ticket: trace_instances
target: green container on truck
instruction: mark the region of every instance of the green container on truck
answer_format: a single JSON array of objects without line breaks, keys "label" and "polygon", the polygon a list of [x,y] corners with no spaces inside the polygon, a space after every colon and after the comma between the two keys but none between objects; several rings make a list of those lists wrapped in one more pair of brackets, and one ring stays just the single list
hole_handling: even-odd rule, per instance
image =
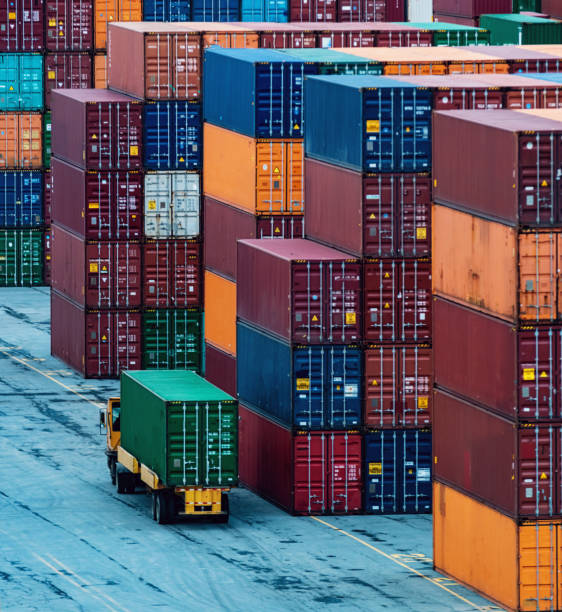
[{"label": "green container on truck", "polygon": [[490,44],[495,45],[511,44],[516,45],[551,44],[562,44],[562,22],[554,20],[516,14],[487,14],[480,17],[480,25],[490,31]]},{"label": "green container on truck", "polygon": [[43,285],[43,229],[0,229],[0,287],[32,286]]},{"label": "green container on truck", "polygon": [[43,110],[43,58],[41,54],[27,53],[0,53],[0,111],[4,112],[21,111],[32,111]]},{"label": "green container on truck", "polygon": [[433,46],[455,46],[478,45],[490,45],[490,33],[483,27],[474,27],[448,23],[438,22],[407,22],[402,25],[419,28],[421,30],[431,31],[433,36]]},{"label": "green container on truck", "polygon": [[318,70],[318,74],[327,75],[383,75],[383,65],[376,61],[358,57],[342,52],[329,49],[315,48],[305,49],[280,49],[278,50],[301,61],[315,64]]},{"label": "green container on truck", "polygon": [[43,122],[43,156],[44,158],[43,162],[46,169],[50,169],[51,149],[51,112],[45,112]]}]

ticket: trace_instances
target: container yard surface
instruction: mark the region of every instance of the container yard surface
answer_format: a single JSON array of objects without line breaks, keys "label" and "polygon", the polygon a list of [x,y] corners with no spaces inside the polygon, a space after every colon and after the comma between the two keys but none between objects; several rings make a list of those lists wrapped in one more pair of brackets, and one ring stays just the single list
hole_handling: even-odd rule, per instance
[{"label": "container yard surface", "polygon": [[343,610],[390,610],[434,612],[500,610],[478,595],[433,571],[431,517],[427,515],[292,517],[242,488],[231,494],[231,516],[229,525],[186,521],[165,528],[154,523],[149,515],[150,500],[145,494],[117,495],[111,484],[104,453],[105,437],[98,433],[98,411],[119,388],[118,381],[83,380],[49,354],[49,289],[15,289],[0,291],[0,504],[2,551],[0,555],[1,610],[108,610],[116,612],[151,609],[182,610],[205,606],[205,610],[246,610],[258,604],[260,610],[305,610],[325,608]]}]

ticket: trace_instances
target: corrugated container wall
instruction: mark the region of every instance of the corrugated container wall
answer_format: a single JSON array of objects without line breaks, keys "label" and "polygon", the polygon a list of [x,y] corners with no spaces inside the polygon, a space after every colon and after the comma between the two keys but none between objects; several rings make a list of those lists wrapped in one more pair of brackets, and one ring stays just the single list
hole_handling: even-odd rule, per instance
[{"label": "corrugated container wall", "polygon": [[240,5],[240,17],[242,21],[257,22],[288,22],[288,0],[241,0]]},{"label": "corrugated container wall", "polygon": [[70,51],[91,51],[94,47],[94,20],[93,0],[45,0],[45,19],[46,27],[45,32],[46,50],[59,52]]},{"label": "corrugated container wall", "polygon": [[490,31],[490,44],[495,45],[513,44],[518,45],[547,44],[562,44],[562,24],[558,21],[514,14],[507,15],[480,15],[480,25]]},{"label": "corrugated container wall", "polygon": [[43,284],[43,233],[41,229],[29,228],[31,229],[0,229],[0,286],[6,287],[25,286],[35,286]]},{"label": "corrugated container wall", "polygon": [[137,22],[142,21],[142,0],[94,0],[94,18],[95,50],[105,50],[108,42],[108,30],[110,25],[114,22]]},{"label": "corrugated container wall", "polygon": [[447,15],[455,15],[461,17],[466,17],[470,18],[477,17],[484,13],[511,13],[512,9],[512,0],[433,0],[433,9],[435,13],[439,13]]},{"label": "corrugated container wall", "polygon": [[236,356],[236,327],[237,305],[236,297],[237,287],[236,283],[206,269],[204,275],[205,341],[212,344],[224,352],[232,356]]},{"label": "corrugated container wall", "polygon": [[93,87],[92,76],[92,59],[90,55],[86,53],[58,53],[45,55],[45,106],[50,109],[51,103],[51,91],[54,89],[88,89]]},{"label": "corrugated container wall", "polygon": [[240,0],[191,0],[192,4],[192,20],[198,22],[225,22],[238,21],[240,14]]},{"label": "corrugated container wall", "polygon": [[41,169],[43,164],[42,145],[42,135],[43,129],[41,113],[0,113],[0,169]]},{"label": "corrugated container wall", "polygon": [[236,397],[236,357],[227,353],[207,342],[205,344],[205,378],[234,397]]},{"label": "corrugated container wall", "polygon": [[143,21],[152,22],[186,22],[191,20],[191,0],[143,0],[142,4],[143,8]]},{"label": "corrugated container wall", "polygon": [[0,53],[0,111],[31,111],[43,109],[43,58],[40,54]]},{"label": "corrugated container wall", "polygon": [[27,227],[39,227],[43,225],[43,190],[42,173],[38,171],[2,171],[0,175],[0,227],[4,228]]},{"label": "corrugated container wall", "polygon": [[0,23],[3,24],[0,30],[0,51],[19,52],[42,51],[44,47],[44,2],[40,0],[12,0],[3,4],[0,10]]},{"label": "corrugated container wall", "polygon": [[407,0],[407,19],[411,22],[431,22],[433,18],[433,0]]}]

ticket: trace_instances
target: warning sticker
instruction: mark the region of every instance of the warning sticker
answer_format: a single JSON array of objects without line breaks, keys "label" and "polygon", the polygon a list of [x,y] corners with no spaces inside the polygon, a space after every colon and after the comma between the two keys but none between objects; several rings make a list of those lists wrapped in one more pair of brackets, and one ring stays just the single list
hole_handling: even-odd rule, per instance
[{"label": "warning sticker", "polygon": [[346,325],[352,325],[356,324],[356,313],[354,312],[346,312],[345,317],[345,321]]},{"label": "warning sticker", "polygon": [[548,478],[547,474],[543,472],[540,476],[540,480],[544,480],[548,479]]},{"label": "warning sticker", "polygon": [[367,120],[366,123],[366,132],[369,133],[378,133],[380,130],[380,121],[378,120]]},{"label": "warning sticker", "polygon": [[148,203],[148,209],[151,210],[156,210],[156,201],[152,200],[149,200]]},{"label": "warning sticker", "polygon": [[425,227],[417,227],[416,230],[416,238],[419,240],[423,240],[427,239],[427,228]]},{"label": "warning sticker", "polygon": [[354,398],[358,397],[358,385],[356,384],[348,384],[344,386],[344,397],[349,398]]},{"label": "warning sticker", "polygon": [[55,71],[48,71],[48,80],[54,80],[56,78],[56,74]]},{"label": "warning sticker", "polygon": [[541,378],[548,378],[548,376],[546,372],[547,371],[542,371],[539,376]]},{"label": "warning sticker", "polygon": [[129,154],[132,156],[134,156],[138,155],[138,146],[134,145],[132,146],[130,146],[130,150]]},{"label": "warning sticker", "polygon": [[315,322],[319,321],[318,320],[318,317],[315,315],[312,316],[312,321]]},{"label": "warning sticker", "polygon": [[426,396],[419,396],[417,402],[419,410],[420,409],[427,409],[428,407],[428,397]]},{"label": "warning sticker", "polygon": [[296,387],[297,391],[309,391],[310,389],[310,379],[306,378],[297,378],[296,381]]},{"label": "warning sticker", "polygon": [[369,475],[382,475],[382,463],[378,462],[380,463],[369,463],[368,465]]},{"label": "warning sticker", "polygon": [[99,269],[98,264],[99,263],[94,262],[90,262],[89,267],[89,268],[90,273],[97,273]]},{"label": "warning sticker", "polygon": [[15,20],[16,18],[16,13],[14,12],[9,12],[8,16],[9,20]]},{"label": "warning sticker", "polygon": [[55,27],[56,25],[56,19],[51,18],[50,20],[49,18],[49,27]]},{"label": "warning sticker", "polygon": [[97,202],[91,202],[88,204],[88,208],[91,209],[99,209],[99,203]]},{"label": "warning sticker", "polygon": [[523,380],[526,381],[531,381],[535,380],[535,369],[533,368],[524,368],[523,371]]}]

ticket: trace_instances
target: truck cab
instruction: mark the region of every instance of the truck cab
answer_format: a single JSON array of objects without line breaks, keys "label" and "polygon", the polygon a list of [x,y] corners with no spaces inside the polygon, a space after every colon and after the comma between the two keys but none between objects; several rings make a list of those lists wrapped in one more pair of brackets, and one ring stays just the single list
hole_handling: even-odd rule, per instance
[{"label": "truck cab", "polygon": [[106,409],[100,411],[100,426],[105,427],[107,443],[106,449],[107,463],[111,476],[112,484],[116,484],[117,453],[121,438],[120,427],[120,398],[109,398]]}]

